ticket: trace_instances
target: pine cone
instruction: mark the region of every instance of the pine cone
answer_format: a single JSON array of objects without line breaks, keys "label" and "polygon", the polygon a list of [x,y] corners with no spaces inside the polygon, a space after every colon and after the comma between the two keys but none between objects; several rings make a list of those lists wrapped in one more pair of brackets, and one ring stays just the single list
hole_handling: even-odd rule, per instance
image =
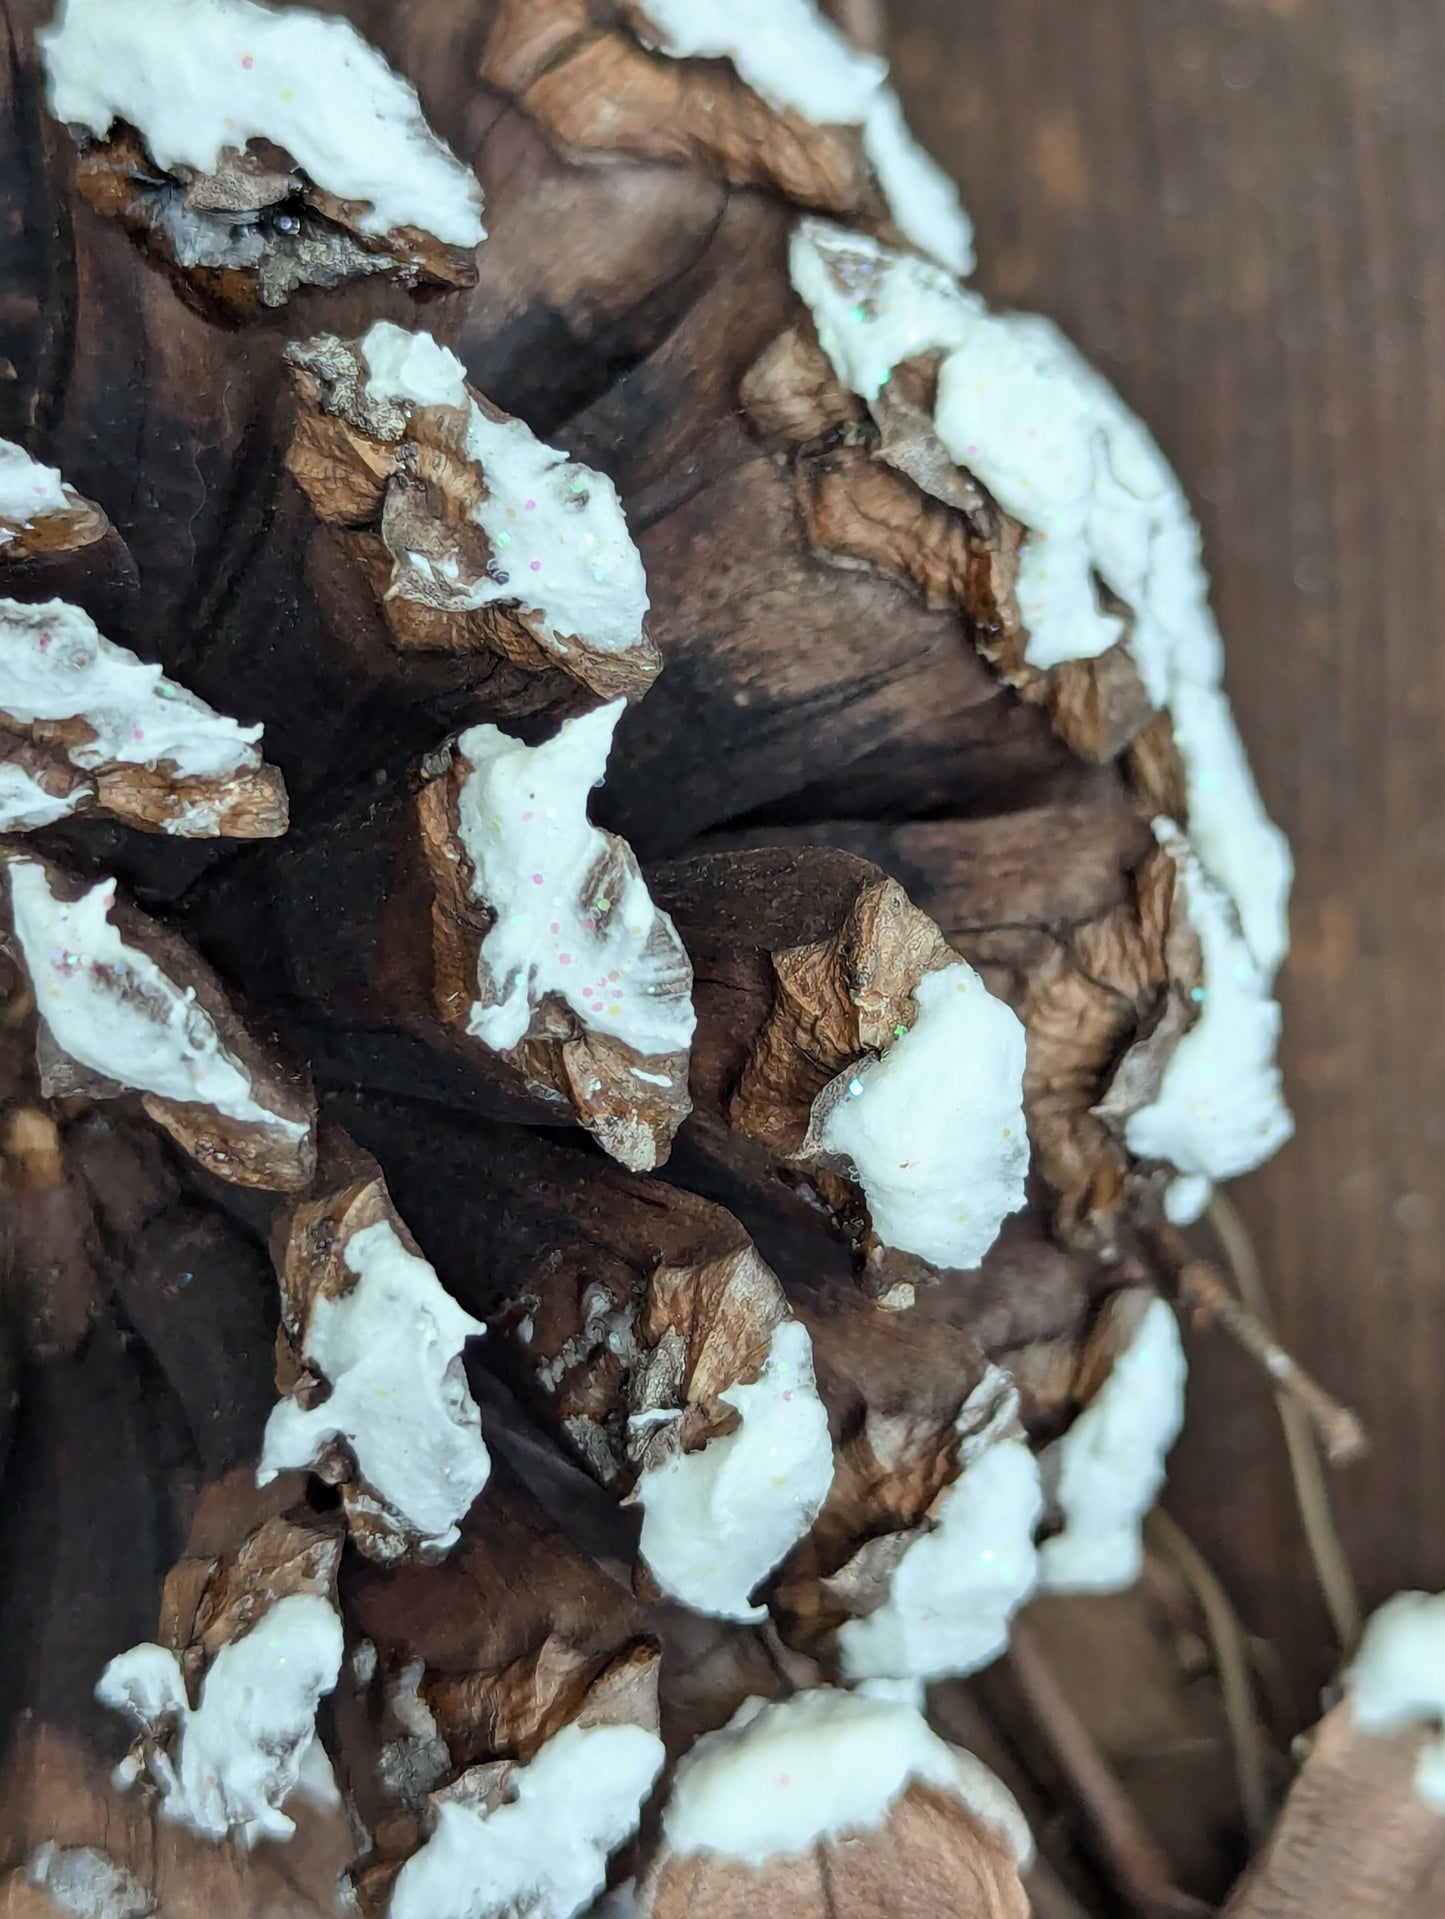
[{"label": "pine cone", "polygon": [[1194,522],[1148,433],[1045,321],[985,309],[957,194],[909,137],[885,71],[804,0],[432,0],[319,14],[239,0],[18,0],[3,141],[17,249],[0,494],[0,1067],[7,1220],[4,1634],[16,1723],[5,1768],[7,1897],[117,1914],[391,1913],[394,1919],[569,1918],[627,1878],[640,1914],[1021,1915],[1030,1840],[1005,1787],[924,1721],[923,1686],[994,1661],[1030,1593],[1127,1590],[1183,1402],[1169,1231],[1289,1135],[1274,1060],[1289,854],[1262,811],[1229,714]]}]

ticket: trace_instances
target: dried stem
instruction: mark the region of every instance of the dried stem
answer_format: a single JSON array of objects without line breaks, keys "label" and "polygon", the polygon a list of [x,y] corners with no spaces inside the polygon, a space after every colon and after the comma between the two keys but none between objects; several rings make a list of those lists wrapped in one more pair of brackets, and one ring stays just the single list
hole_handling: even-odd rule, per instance
[{"label": "dried stem", "polygon": [[1172,1275],[1175,1297],[1202,1321],[1217,1323],[1272,1377],[1280,1394],[1287,1395],[1303,1410],[1318,1435],[1331,1465],[1342,1466],[1364,1455],[1369,1441],[1357,1416],[1320,1386],[1275,1339],[1258,1315],[1232,1291],[1223,1273],[1210,1262],[1195,1257],[1175,1229],[1161,1224],[1151,1228],[1148,1236],[1166,1271]]},{"label": "dried stem", "polygon": [[1170,1562],[1199,1605],[1212,1650],[1234,1754],[1241,1809],[1252,1848],[1259,1846],[1268,1833],[1272,1812],[1265,1750],[1251,1682],[1249,1657],[1244,1629],[1219,1579],[1184,1530],[1160,1508],[1145,1519],[1145,1540],[1151,1551]]},{"label": "dried stem", "polygon": [[1016,1620],[1008,1656],[1011,1669],[1042,1736],[1071,1785],[1122,1901],[1140,1919],[1206,1919],[1212,1908],[1172,1885],[1167,1863],[1094,1740],[1056,1680],[1027,1623]]},{"label": "dried stem", "polygon": [[[1314,1571],[1342,1653],[1349,1652],[1359,1635],[1362,1613],[1355,1582],[1334,1518],[1328,1483],[1320,1463],[1312,1421],[1306,1410],[1281,1387],[1276,1394],[1296,1499]],[[1212,1198],[1208,1217],[1243,1300],[1268,1330],[1272,1316],[1260,1266],[1250,1234],[1232,1201],[1218,1190]]]}]

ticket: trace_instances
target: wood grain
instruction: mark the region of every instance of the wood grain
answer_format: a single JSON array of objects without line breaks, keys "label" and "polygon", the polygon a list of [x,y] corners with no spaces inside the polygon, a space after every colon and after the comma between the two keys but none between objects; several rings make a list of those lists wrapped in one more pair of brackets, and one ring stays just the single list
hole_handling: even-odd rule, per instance
[{"label": "wood grain", "polygon": [[[1298,865],[1293,954],[1284,977],[1285,1063],[1299,1134],[1275,1163],[1239,1188],[1287,1342],[1370,1423],[1374,1456],[1336,1483],[1346,1541],[1368,1605],[1399,1586],[1445,1586],[1445,1480],[1434,1468],[1445,1438],[1441,1147],[1445,1140],[1445,1032],[1439,1012],[1445,915],[1445,657],[1439,637],[1445,594],[1439,527],[1445,460],[1445,16],[1426,0],[1096,0],[1086,8],[1032,0],[893,0],[891,53],[914,128],[960,179],[979,232],[979,286],[995,300],[1051,313],[1149,421],[1198,504],[1229,649],[1228,679],[1268,804],[1293,839]],[[1289,1719],[1310,1719],[1334,1654],[1312,1583],[1265,1387],[1209,1336],[1195,1340],[1190,1432],[1177,1456],[1172,1502],[1282,1665]]]}]

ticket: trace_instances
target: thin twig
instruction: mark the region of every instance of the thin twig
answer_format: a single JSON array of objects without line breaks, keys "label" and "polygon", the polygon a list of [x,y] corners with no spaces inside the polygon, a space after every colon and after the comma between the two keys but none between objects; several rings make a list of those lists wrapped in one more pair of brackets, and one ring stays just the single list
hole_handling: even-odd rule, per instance
[{"label": "thin twig", "polygon": [[[1351,1652],[1360,1632],[1362,1613],[1356,1585],[1334,1517],[1328,1483],[1318,1456],[1312,1424],[1306,1412],[1281,1390],[1276,1396],[1297,1504],[1314,1572],[1342,1654]],[[1243,1300],[1267,1329],[1271,1325],[1272,1313],[1262,1273],[1250,1234],[1232,1201],[1218,1190],[1211,1200],[1208,1217]]]},{"label": "thin twig", "polygon": [[1234,1293],[1222,1272],[1210,1262],[1195,1257],[1176,1229],[1162,1223],[1149,1228],[1149,1239],[1172,1277],[1177,1300],[1205,1321],[1216,1323],[1268,1372],[1280,1393],[1288,1395],[1305,1411],[1320,1438],[1331,1464],[1339,1467],[1361,1457],[1368,1450],[1368,1438],[1357,1416],[1328,1393],[1279,1343],[1254,1311]]},{"label": "thin twig", "polygon": [[1121,1898],[1140,1919],[1208,1919],[1213,1909],[1172,1885],[1167,1861],[1139,1818],[1138,1813],[1090,1733],[1055,1678],[1028,1624],[1015,1620],[1008,1658],[1011,1668],[1036,1725],[1070,1783]]},{"label": "thin twig", "polygon": [[1145,1520],[1145,1541],[1150,1549],[1169,1561],[1197,1600],[1211,1645],[1232,1745],[1242,1814],[1252,1847],[1257,1847],[1266,1836],[1273,1818],[1265,1750],[1251,1682],[1249,1657],[1245,1631],[1220,1581],[1185,1531],[1163,1509],[1157,1509]]}]

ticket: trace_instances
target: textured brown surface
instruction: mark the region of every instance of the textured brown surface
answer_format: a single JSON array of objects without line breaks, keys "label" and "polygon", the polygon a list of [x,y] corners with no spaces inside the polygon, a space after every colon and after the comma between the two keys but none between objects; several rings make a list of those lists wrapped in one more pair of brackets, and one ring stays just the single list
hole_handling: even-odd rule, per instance
[{"label": "textured brown surface", "polygon": [[[1228,680],[1268,805],[1293,839],[1298,865],[1293,954],[1284,976],[1285,1066],[1300,1131],[1275,1163],[1238,1189],[1289,1344],[1370,1422],[1375,1454],[1339,1484],[1345,1536],[1369,1603],[1400,1585],[1445,1585],[1445,1481],[1428,1468],[1444,1437],[1440,1147],[1445,1135],[1445,1029],[1439,1014],[1445,811],[1438,770],[1445,725],[1445,658],[1438,637],[1445,586],[1436,530],[1445,454],[1445,203],[1437,189],[1445,159],[1445,16],[1426,0],[1097,1],[1085,9],[1032,0],[892,0],[894,67],[916,130],[959,178],[978,227],[981,287],[996,299],[1053,314],[1151,424],[1188,486],[1202,520],[1229,652]],[[1195,1341],[1190,1431],[1176,1459],[1174,1505],[1284,1663],[1301,1718],[1330,1662],[1329,1637],[1310,1580],[1264,1387],[1214,1341]]]}]

